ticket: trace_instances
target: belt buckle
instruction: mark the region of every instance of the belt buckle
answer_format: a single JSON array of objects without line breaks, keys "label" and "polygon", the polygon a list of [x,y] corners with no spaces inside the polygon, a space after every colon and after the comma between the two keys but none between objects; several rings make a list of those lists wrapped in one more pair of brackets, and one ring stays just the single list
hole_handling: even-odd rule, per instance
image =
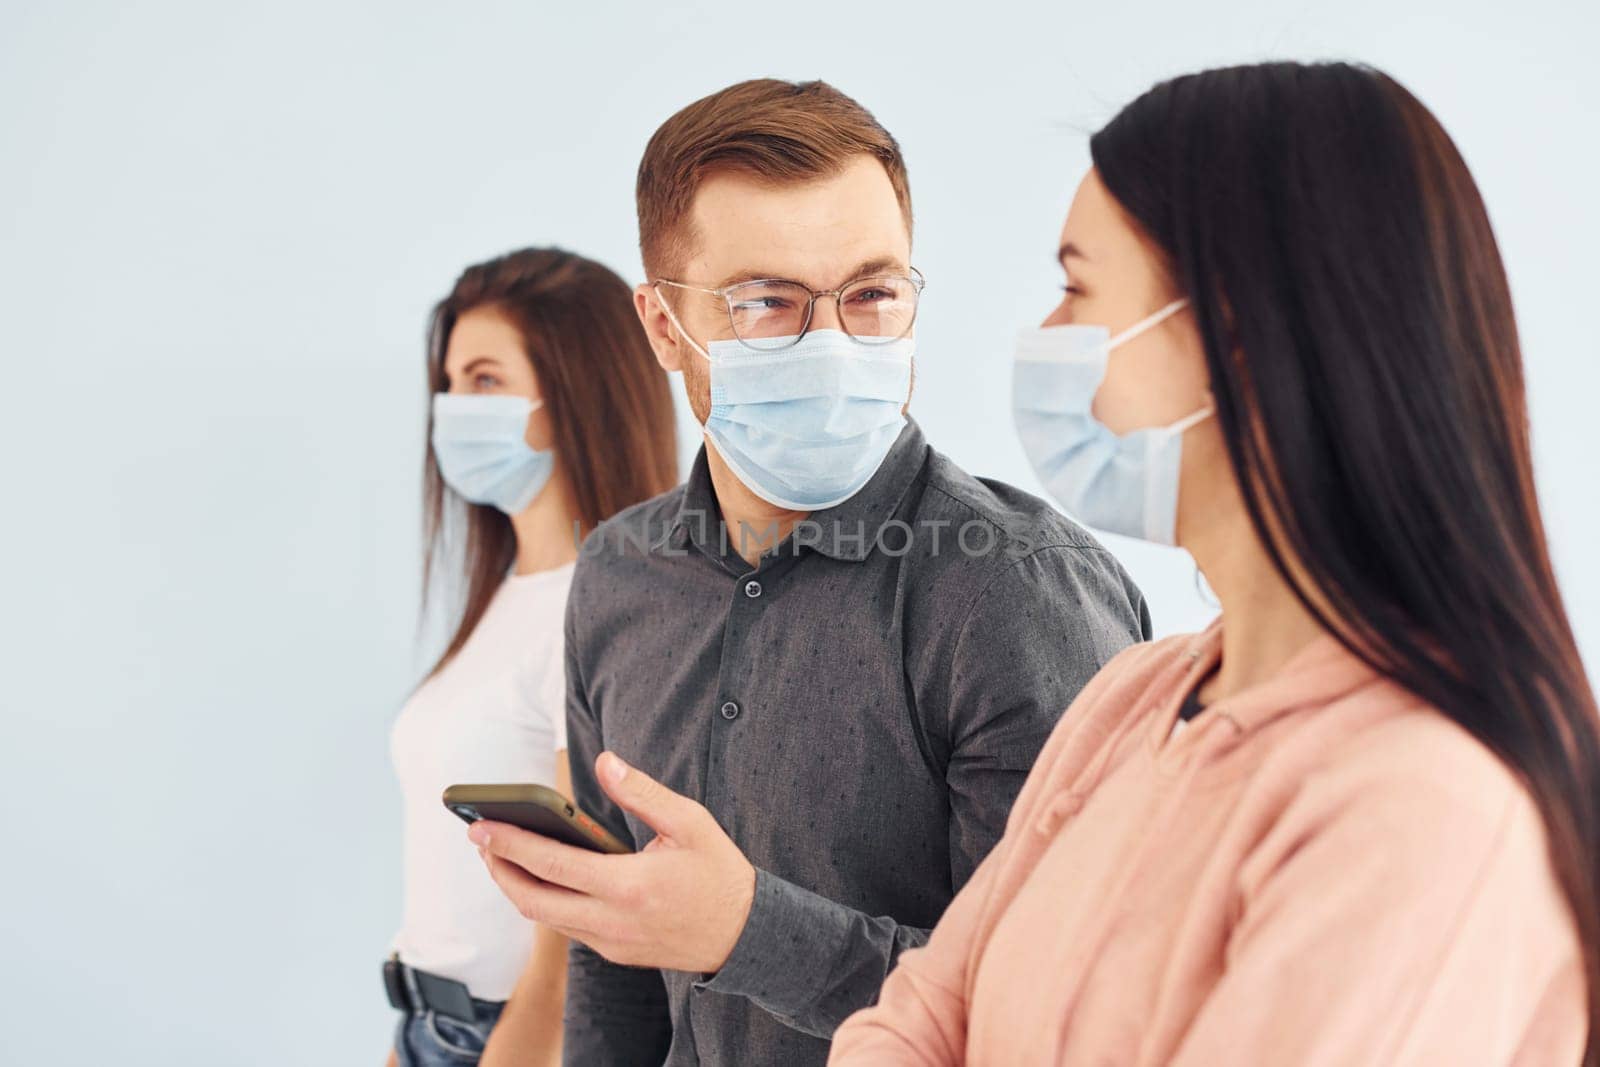
[{"label": "belt buckle", "polygon": [[449,1016],[465,1024],[472,1025],[476,1023],[476,1011],[469,991],[464,983],[412,968],[410,973],[422,1001],[427,1008],[437,1013]]},{"label": "belt buckle", "polygon": [[397,952],[385,960],[382,966],[382,973],[385,990],[389,1003],[397,1010],[410,1013],[411,1007],[404,980],[403,965],[399,962]]}]

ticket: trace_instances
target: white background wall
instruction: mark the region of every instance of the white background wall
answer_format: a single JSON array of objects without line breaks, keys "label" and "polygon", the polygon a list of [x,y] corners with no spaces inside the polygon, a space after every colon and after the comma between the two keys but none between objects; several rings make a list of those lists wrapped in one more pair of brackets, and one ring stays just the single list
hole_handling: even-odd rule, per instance
[{"label": "white background wall", "polygon": [[[934,442],[969,468],[1035,487],[1009,425],[1010,339],[1054,303],[1056,229],[1087,159],[1085,135],[1154,80],[1203,66],[1268,58],[1354,58],[1393,72],[1441,115],[1475,170],[1497,226],[1522,316],[1541,489],[1568,603],[1590,665],[1600,662],[1600,495],[1594,470],[1600,355],[1596,338],[1600,81],[1592,52],[1600,25],[1594,4],[1237,0],[1127,4],[596,4],[50,4],[7,0],[0,12],[0,277],[4,379],[0,387],[0,569],[0,1004],[0,1061],[9,1064],[377,1064],[391,1025],[375,971],[398,914],[397,794],[387,765],[386,728],[414,677],[424,314],[465,264],[520,245],[562,243],[639,277],[630,193],[645,138],[674,109],[746,76],[825,77],[866,103],[904,144],[919,218],[916,260],[928,276],[915,411]],[[1199,625],[1209,614],[1184,556],[1113,540],[1153,601],[1162,632]]]}]

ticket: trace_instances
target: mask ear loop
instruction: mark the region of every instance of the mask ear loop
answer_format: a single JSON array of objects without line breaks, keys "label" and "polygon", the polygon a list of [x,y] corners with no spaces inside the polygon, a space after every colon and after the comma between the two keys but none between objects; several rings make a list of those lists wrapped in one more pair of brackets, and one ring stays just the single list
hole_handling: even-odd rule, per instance
[{"label": "mask ear loop", "polygon": [[667,317],[680,336],[685,341],[703,358],[709,363],[712,362],[708,352],[697,343],[684,329],[669,305],[662,296],[659,289],[660,282],[652,284],[652,290]]},{"label": "mask ear loop", "polygon": [[1146,330],[1152,330],[1179,312],[1189,301],[1186,295],[1179,298],[1130,326],[1105,343],[1107,352],[1121,344],[1127,344]]},{"label": "mask ear loop", "polygon": [[[1175,438],[1181,438],[1186,430],[1212,416],[1214,412],[1211,407],[1207,406],[1167,426],[1141,431],[1144,435],[1146,470],[1154,468],[1163,447]],[[1175,530],[1155,530],[1150,527],[1151,517],[1157,509],[1161,484],[1147,477],[1144,488],[1144,511],[1145,539],[1158,544],[1176,545]]]},{"label": "mask ear loop", "polygon": [[1181,419],[1165,428],[1165,433],[1170,436],[1179,436],[1195,425],[1212,416],[1215,409],[1210,405],[1208,405]]},{"label": "mask ear loop", "polygon": [[1182,297],[1175,300],[1111,338],[1107,345],[1108,351],[1135,338],[1164,321],[1189,303],[1188,297]]},{"label": "mask ear loop", "polygon": [[[1177,299],[1116,335],[1107,343],[1107,352],[1141,335],[1175,314],[1190,302],[1186,296]],[[1198,410],[1174,423],[1160,429],[1162,437],[1180,435],[1188,429],[1214,414],[1214,405],[1207,404]]]},{"label": "mask ear loop", "polygon": [[909,367],[907,393],[901,405],[901,415],[906,417],[911,399],[914,393],[916,373],[915,364],[915,352],[913,347],[913,353],[908,361]]},{"label": "mask ear loop", "polygon": [[[652,285],[652,289],[669,321],[679,334],[708,364],[712,363],[709,353],[698,344],[682,327],[671,308],[661,295],[658,282]],[[708,446],[715,447],[715,442],[705,426],[702,422],[701,427],[702,435]]]}]

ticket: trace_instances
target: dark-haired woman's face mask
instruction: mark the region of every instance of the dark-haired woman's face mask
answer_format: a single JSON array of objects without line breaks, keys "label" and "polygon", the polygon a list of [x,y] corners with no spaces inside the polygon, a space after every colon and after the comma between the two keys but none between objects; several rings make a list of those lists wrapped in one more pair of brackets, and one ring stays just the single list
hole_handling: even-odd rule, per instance
[{"label": "dark-haired woman's face mask", "polygon": [[1062,303],[1040,328],[1024,333],[1017,346],[1013,386],[1013,415],[1024,451],[1051,495],[1071,514],[1097,529],[1164,544],[1175,544],[1185,433],[1213,413],[1198,341],[1185,311],[1190,301],[1173,292],[1160,263],[1092,171],[1083,181],[1063,231],[1059,258],[1068,276]]},{"label": "dark-haired woman's face mask", "polygon": [[1170,425],[1115,434],[1093,414],[1093,403],[1112,351],[1185,308],[1186,299],[1173,302],[1113,337],[1105,325],[1077,323],[1042,327],[1023,333],[1017,345],[1013,387],[1013,409],[1016,430],[1031,464],[1050,493],[1070,513],[1092,527],[1165,545],[1175,544],[1184,432],[1213,414],[1209,404]]}]

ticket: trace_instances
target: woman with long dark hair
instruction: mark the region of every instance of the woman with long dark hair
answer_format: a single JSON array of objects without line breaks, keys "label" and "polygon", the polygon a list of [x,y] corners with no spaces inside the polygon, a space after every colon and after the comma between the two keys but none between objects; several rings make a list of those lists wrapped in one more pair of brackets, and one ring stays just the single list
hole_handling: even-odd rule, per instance
[{"label": "woman with long dark hair", "polygon": [[1553,575],[1533,483],[1521,361],[1508,286],[1485,210],[1467,167],[1437,120],[1398,83],[1371,68],[1283,63],[1209,71],[1157,85],[1091,139],[1092,161],[1060,235],[1066,295],[1042,328],[1023,337],[1015,362],[1016,427],[1050,492],[1088,524],[1188,549],[1222,602],[1222,618],[1203,634],[1134,647],[1108,665],[1067,712],[1016,803],[1006,835],[951,906],[924,949],[905,954],[875,1006],[839,1030],[831,1063],[1282,1064],[1593,1064],[1600,920],[1600,751],[1596,708]]},{"label": "woman with long dark hair", "polygon": [[580,538],[606,517],[672,487],[678,475],[670,388],[637,322],[630,288],[605,266],[558,249],[524,249],[466,269],[433,314],[428,343],[429,440],[425,464],[425,596],[447,579],[455,596],[455,626],[444,652],[395,722],[392,748],[405,802],[405,908],[388,975],[392,998],[403,1011],[391,1061],[401,1064],[559,1064],[566,967],[565,939],[528,923],[500,896],[439,796],[455,782],[543,782],[571,794],[565,756],[564,609]]}]

